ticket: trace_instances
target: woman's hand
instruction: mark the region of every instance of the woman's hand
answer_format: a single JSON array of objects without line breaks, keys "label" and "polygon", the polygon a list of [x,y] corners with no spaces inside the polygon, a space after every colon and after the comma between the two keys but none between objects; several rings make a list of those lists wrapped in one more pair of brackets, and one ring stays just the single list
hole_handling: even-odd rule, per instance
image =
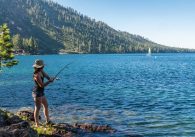
[{"label": "woman's hand", "polygon": [[54,77],[50,77],[49,82],[52,82],[56,79]]}]

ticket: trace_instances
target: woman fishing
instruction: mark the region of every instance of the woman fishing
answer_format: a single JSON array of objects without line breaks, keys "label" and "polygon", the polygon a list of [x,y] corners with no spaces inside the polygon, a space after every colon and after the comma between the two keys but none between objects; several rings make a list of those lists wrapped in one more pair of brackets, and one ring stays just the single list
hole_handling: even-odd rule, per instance
[{"label": "woman fishing", "polygon": [[[46,98],[44,94],[44,88],[49,84],[54,81],[55,78],[49,77],[47,73],[45,73],[43,69],[44,69],[44,64],[43,60],[36,60],[33,66],[34,68],[33,81],[34,79],[35,84],[34,91],[33,89],[32,95],[34,99],[35,104],[34,115],[35,123],[37,128],[39,125],[39,112],[42,104],[44,108],[44,110],[43,108],[45,119],[46,117],[46,124],[52,124],[49,118],[48,105],[47,99]],[[44,78],[48,79],[48,81],[46,82],[44,82]]]}]

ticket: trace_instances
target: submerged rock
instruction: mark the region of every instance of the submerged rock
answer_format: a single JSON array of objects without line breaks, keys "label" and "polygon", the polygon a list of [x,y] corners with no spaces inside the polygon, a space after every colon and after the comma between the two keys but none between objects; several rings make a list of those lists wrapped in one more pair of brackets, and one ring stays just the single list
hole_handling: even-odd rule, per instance
[{"label": "submerged rock", "polygon": [[78,123],[74,124],[74,127],[78,128],[91,132],[101,132],[114,133],[116,130],[107,125],[102,125],[88,124],[87,123],[83,124],[76,124]]}]

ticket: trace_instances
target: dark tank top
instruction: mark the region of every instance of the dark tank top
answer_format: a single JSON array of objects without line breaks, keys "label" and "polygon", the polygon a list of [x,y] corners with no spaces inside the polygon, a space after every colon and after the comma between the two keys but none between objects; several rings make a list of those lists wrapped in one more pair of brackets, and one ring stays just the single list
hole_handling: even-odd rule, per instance
[{"label": "dark tank top", "polygon": [[[34,73],[33,78],[35,85],[33,91],[33,96],[38,97],[44,96],[44,87],[40,87],[38,83],[34,78],[34,74],[35,75]],[[44,84],[44,78],[45,77],[41,76],[41,79]]]}]

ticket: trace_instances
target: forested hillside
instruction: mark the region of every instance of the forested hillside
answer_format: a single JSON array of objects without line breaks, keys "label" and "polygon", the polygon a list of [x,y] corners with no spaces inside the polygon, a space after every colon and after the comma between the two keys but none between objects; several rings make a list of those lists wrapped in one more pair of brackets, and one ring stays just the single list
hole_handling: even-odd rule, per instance
[{"label": "forested hillside", "polygon": [[143,53],[147,52],[149,47],[151,48],[152,52],[194,52],[188,49],[173,48],[161,45],[153,42],[142,37],[137,35],[133,35],[126,32],[118,31],[110,27],[103,22],[90,18],[79,13],[71,8],[66,8],[62,6],[51,1],[45,0],[0,0],[0,24],[7,23],[10,29],[13,43],[17,50],[22,49],[26,52],[32,54],[49,54],[62,52],[75,53]]}]

